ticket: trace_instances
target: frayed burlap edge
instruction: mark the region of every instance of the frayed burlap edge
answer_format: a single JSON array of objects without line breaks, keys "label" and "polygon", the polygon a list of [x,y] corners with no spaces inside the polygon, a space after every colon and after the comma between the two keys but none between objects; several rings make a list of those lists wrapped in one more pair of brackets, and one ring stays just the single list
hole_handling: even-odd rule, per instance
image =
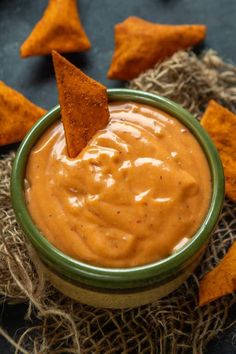
[{"label": "frayed burlap edge", "polygon": [[[226,327],[226,322],[229,309],[236,299],[235,295],[230,295],[202,308],[198,308],[198,279],[207,271],[213,268],[224,255],[236,236],[236,205],[226,199],[218,227],[211,239],[209,246],[200,265],[194,274],[175,292],[153,304],[134,309],[120,310],[97,309],[80,304],[66,297],[53,288],[43,277],[38,260],[31,256],[31,249],[27,242],[23,233],[16,222],[10,199],[9,187],[10,175],[14,152],[0,159],[0,291],[1,301],[16,302],[23,301],[29,303],[26,317],[29,321],[29,328],[14,341],[0,328],[0,334],[6,337],[16,347],[16,352],[41,354],[64,353],[158,353],[162,354],[181,353],[188,353],[200,354],[210,340]],[[211,49],[200,58],[189,52],[179,52],[170,59],[141,75],[130,83],[130,87],[160,94],[177,101],[199,118],[209,99],[214,98],[234,111],[236,100],[236,69],[231,65],[224,63]],[[31,326],[31,316],[38,318],[37,325]]]}]

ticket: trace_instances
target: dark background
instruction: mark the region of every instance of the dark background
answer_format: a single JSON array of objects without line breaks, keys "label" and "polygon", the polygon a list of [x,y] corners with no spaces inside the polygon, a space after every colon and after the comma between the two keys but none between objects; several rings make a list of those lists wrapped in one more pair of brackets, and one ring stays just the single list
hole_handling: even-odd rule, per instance
[{"label": "dark background", "polygon": [[[208,26],[207,38],[201,49],[213,47],[223,58],[236,64],[236,44],[235,40],[236,28],[236,0],[79,0],[78,2],[81,19],[93,48],[87,53],[72,54],[67,57],[87,74],[109,87],[117,87],[125,85],[120,82],[107,80],[106,75],[113,51],[113,26],[132,14],[154,22],[175,24],[202,23]],[[47,0],[0,0],[0,80],[18,90],[35,103],[47,109],[57,104],[57,93],[51,57],[39,57],[24,59],[19,58],[19,48],[41,16],[47,4]],[[23,320],[27,305],[6,305],[0,305],[0,323],[11,335],[16,336],[32,324]],[[212,341],[205,350],[205,354],[229,354],[236,353],[236,329],[234,327],[229,329]],[[0,336],[0,354],[9,354],[14,352],[6,341]],[[236,305],[230,310],[229,322],[236,319]],[[5,152],[7,148],[1,148],[0,153]]]}]

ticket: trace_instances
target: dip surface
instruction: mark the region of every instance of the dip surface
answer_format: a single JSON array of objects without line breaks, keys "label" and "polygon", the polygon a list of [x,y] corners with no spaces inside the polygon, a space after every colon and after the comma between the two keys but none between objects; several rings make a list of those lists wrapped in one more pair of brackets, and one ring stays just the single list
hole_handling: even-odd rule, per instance
[{"label": "dip surface", "polygon": [[198,142],[188,130],[176,119],[156,108],[131,102],[109,104],[111,119],[106,129],[99,131],[75,159],[70,159],[67,154],[63,127],[61,121],[55,124],[43,134],[31,152],[27,165],[25,190],[28,207],[35,224],[47,239],[56,247],[66,254],[84,262],[105,267],[129,267],[149,263],[168,256],[186,242],[199,228],[207,212],[211,196],[211,176],[206,158]]}]

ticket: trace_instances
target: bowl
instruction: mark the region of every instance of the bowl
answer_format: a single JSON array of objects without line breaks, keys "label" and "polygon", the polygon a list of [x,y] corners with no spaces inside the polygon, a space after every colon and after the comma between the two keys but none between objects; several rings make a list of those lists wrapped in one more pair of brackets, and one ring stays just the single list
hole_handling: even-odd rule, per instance
[{"label": "bowl", "polygon": [[11,197],[17,220],[21,226],[33,248],[41,261],[43,271],[54,286],[66,295],[83,303],[97,307],[118,308],[134,307],[153,302],[171,292],[186,280],[196,267],[207,244],[208,240],[216,225],[220,214],[224,198],[224,177],[222,165],[217,151],[209,136],[194,117],[179,105],[163,97],[140,91],[125,89],[108,89],[109,101],[133,101],[156,107],[170,114],[187,127],[199,142],[207,158],[211,174],[212,184],[212,193],[208,211],[203,222],[197,231],[187,243],[175,253],[166,258],[150,264],[128,268],[108,268],[95,266],[81,262],[66,255],[49,243],[34,223],[27,208],[24,191],[24,181],[27,162],[31,149],[47,128],[60,118],[60,105],[52,109],[35,124],[23,140],[17,152],[13,166],[11,178]]}]

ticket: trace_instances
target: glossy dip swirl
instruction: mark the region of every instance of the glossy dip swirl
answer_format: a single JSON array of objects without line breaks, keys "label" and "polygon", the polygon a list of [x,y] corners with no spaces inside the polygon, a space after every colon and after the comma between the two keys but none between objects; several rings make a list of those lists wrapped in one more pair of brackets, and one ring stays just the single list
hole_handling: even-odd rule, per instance
[{"label": "glossy dip swirl", "polygon": [[56,247],[66,254],[84,262],[105,267],[130,267],[156,261],[173,253],[195,233],[203,221],[208,209],[211,196],[211,176],[206,158],[199,144],[192,134],[176,119],[156,108],[131,102],[109,104],[111,118],[107,127],[97,133],[76,158],[72,159],[68,158],[63,127],[60,121],[45,132],[32,150],[27,164],[25,193],[28,207],[34,221],[45,237]]}]

